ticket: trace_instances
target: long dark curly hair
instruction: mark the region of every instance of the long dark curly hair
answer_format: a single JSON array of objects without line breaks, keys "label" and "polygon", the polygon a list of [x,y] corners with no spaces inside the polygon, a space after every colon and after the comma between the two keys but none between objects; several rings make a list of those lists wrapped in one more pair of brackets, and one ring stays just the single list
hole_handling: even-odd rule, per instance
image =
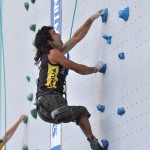
[{"label": "long dark curly hair", "polygon": [[53,47],[49,44],[48,45],[48,40],[53,41],[53,40],[49,32],[49,30],[51,30],[54,28],[51,26],[44,26],[39,30],[38,31],[35,37],[34,44],[34,45],[36,48],[37,49],[35,57],[34,56],[35,64],[37,65],[39,64],[41,56],[44,54],[48,54],[49,52]]}]

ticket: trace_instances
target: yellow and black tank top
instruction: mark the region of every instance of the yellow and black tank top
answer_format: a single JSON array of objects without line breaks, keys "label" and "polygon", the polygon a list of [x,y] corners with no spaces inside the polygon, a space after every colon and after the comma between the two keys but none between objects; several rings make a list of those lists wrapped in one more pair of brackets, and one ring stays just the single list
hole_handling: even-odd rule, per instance
[{"label": "yellow and black tank top", "polygon": [[43,54],[41,58],[41,62],[39,76],[37,86],[37,92],[36,96],[38,97],[42,95],[47,94],[58,93],[63,94],[63,88],[66,81],[66,77],[68,74],[68,69],[59,64],[57,64],[55,65],[50,62],[48,58],[48,54]]},{"label": "yellow and black tank top", "polygon": [[2,139],[0,139],[0,150],[2,150],[2,148],[4,145],[4,143]]}]

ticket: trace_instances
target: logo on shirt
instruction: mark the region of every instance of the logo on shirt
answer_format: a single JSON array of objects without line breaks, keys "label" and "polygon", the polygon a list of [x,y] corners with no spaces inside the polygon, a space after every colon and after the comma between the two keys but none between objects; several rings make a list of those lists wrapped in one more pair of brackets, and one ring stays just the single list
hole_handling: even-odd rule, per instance
[{"label": "logo on shirt", "polygon": [[51,88],[56,88],[57,80],[58,82],[58,76],[57,78],[59,71],[59,66],[53,66],[49,64],[48,65],[48,72],[47,77],[47,81],[46,85],[45,83],[46,87]]}]

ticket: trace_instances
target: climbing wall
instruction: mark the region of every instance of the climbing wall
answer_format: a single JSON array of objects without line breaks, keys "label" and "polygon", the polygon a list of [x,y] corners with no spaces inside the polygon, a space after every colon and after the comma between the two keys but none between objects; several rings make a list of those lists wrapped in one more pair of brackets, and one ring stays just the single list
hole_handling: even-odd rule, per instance
[{"label": "climbing wall", "polygon": [[[105,75],[99,73],[87,76],[79,75],[72,71],[70,71],[67,79],[68,93],[68,101],[70,105],[85,105],[91,114],[90,122],[95,136],[100,140],[105,139],[109,141],[109,145],[108,150],[142,150],[150,148],[150,139],[149,135],[150,127],[150,118],[149,120],[150,111],[149,107],[150,103],[150,96],[149,92],[150,88],[150,50],[149,52],[150,44],[149,40],[150,28],[150,11],[149,7],[150,3],[148,0],[140,1],[142,0],[134,1],[123,0],[121,1],[109,1],[83,0],[78,2],[75,20],[73,28],[73,32],[91,15],[98,10],[102,8],[108,8],[108,19],[106,23],[102,23],[101,18],[97,19],[93,24],[88,34],[70,53],[71,60],[85,65],[92,66],[97,62],[101,60],[107,63],[107,70]],[[88,142],[79,128],[79,127],[72,123],[68,124],[63,124],[62,131],[63,138],[62,141],[62,150],[75,150],[79,149],[88,150],[90,149]],[[69,37],[75,1],[64,0],[62,4],[62,16],[63,20],[62,25],[62,34],[63,40],[67,40]],[[129,6],[129,19],[126,21],[119,17],[118,12],[124,9]],[[112,36],[111,44],[108,44],[106,40],[101,36],[104,34]],[[98,111],[96,106],[99,104],[104,105],[105,109],[103,112]],[[124,57],[118,57],[119,53],[124,53]]]},{"label": "climbing wall", "polygon": [[[50,148],[50,126],[48,123],[44,123],[38,116],[37,119],[32,117],[30,111],[35,108],[34,101],[35,103],[36,81],[38,74],[38,68],[34,65],[34,61],[35,49],[32,43],[34,39],[35,33],[33,30],[35,26],[32,26],[32,30],[30,30],[30,26],[36,24],[36,28],[35,31],[40,28],[44,25],[50,25],[50,1],[43,0],[41,1],[37,0],[37,1],[32,0],[22,1],[12,0],[14,1],[7,0],[3,0],[3,30],[5,61],[6,77],[7,115],[7,130],[19,119],[20,115],[25,114],[28,116],[28,124],[21,123],[18,129],[12,138],[7,145],[7,150],[21,150],[24,144],[26,144],[30,150],[34,150],[38,149],[41,150],[45,150]],[[4,109],[2,109],[2,119],[1,117],[2,125],[2,130],[1,132],[3,136],[5,132],[4,129],[4,122],[5,118]],[[2,108],[4,108],[4,94],[1,100],[3,100],[2,104]],[[24,5],[26,1],[26,9]],[[30,76],[30,82],[28,80]],[[29,8],[27,7],[29,3]],[[26,79],[27,75],[29,77]],[[31,97],[33,93],[33,98]]]},{"label": "climbing wall", "polygon": [[[91,114],[90,120],[93,132],[99,140],[105,139],[109,141],[109,145],[108,150],[141,150],[148,149],[150,145],[150,139],[149,135],[150,127],[150,118],[149,120],[150,111],[149,107],[150,99],[149,91],[150,87],[150,81],[149,77],[150,71],[150,54],[149,49],[150,45],[149,40],[150,28],[150,12],[149,8],[150,2],[147,0],[130,1],[126,0],[118,1],[117,0],[111,1],[82,0],[78,1],[74,25],[73,32],[91,15],[101,8],[108,8],[108,19],[106,23],[102,23],[101,18],[97,19],[93,24],[88,34],[70,53],[70,57],[73,61],[90,66],[94,66],[98,61],[102,60],[107,63],[107,70],[105,75],[99,73],[86,76],[80,75],[70,70],[67,80],[68,100],[69,105],[85,105]],[[24,144],[27,144],[30,150],[45,150],[50,148],[50,125],[43,122],[38,116],[36,120],[31,116],[30,111],[35,108],[33,104],[36,90],[36,80],[38,75],[38,71],[33,60],[35,52],[32,43],[36,32],[29,30],[30,25],[35,24],[38,30],[41,26],[50,24],[50,1],[43,0],[37,1],[33,4],[30,0],[26,1],[29,5],[28,12],[24,6],[25,1],[3,0],[3,32],[5,57],[6,77],[7,113],[7,129],[18,119],[21,114],[27,114],[29,119],[27,124],[22,123],[12,138],[7,145],[7,150],[15,149],[20,150]],[[90,150],[89,144],[80,129],[73,123],[68,124],[63,124],[62,129],[62,150],[76,150],[81,149],[86,150]],[[69,39],[72,18],[75,1],[64,0],[62,3],[62,37],[64,41]],[[130,13],[127,22],[118,17],[118,12],[129,6]],[[104,34],[113,37],[110,45],[102,36]],[[96,106],[100,104],[105,106],[104,112],[98,111]],[[4,99],[2,105],[2,116],[1,120],[5,120],[4,107]],[[117,113],[119,108],[124,108],[125,113],[121,115]],[[125,59],[120,59],[117,55],[124,52]],[[33,92],[33,101],[27,100],[27,96],[32,97]],[[26,75],[30,77],[30,82],[26,79]],[[4,123],[2,121],[2,129],[4,129]],[[4,130],[0,132],[4,135]],[[2,98],[4,97],[3,93]]]}]

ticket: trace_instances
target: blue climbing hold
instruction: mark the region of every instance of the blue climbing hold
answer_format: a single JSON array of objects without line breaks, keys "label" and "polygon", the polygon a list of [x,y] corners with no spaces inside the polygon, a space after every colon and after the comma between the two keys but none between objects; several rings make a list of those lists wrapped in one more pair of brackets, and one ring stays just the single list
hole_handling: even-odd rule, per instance
[{"label": "blue climbing hold", "polygon": [[107,8],[103,10],[103,15],[101,15],[102,21],[104,23],[108,22],[107,21],[108,15],[108,8]]},{"label": "blue climbing hold", "polygon": [[107,150],[109,145],[109,143],[106,139],[102,139],[101,141],[103,145],[104,150]]},{"label": "blue climbing hold", "polygon": [[105,73],[107,68],[107,64],[103,64],[101,70],[100,68],[99,72],[104,74]]},{"label": "blue climbing hold", "polygon": [[107,42],[108,44],[112,44],[111,43],[112,36],[111,36],[104,34],[101,36],[108,41]]},{"label": "blue climbing hold", "polygon": [[100,104],[98,106],[97,104],[97,108],[100,112],[104,112],[105,108],[105,106]]},{"label": "blue climbing hold", "polygon": [[70,59],[70,55],[71,54],[67,53],[67,59]]},{"label": "blue climbing hold", "polygon": [[124,52],[122,52],[118,54],[118,57],[121,59],[125,59],[125,55]]},{"label": "blue climbing hold", "polygon": [[120,115],[121,115],[125,114],[125,110],[122,106],[121,108],[118,108],[117,114]]},{"label": "blue climbing hold", "polygon": [[128,20],[129,16],[129,7],[127,7],[123,10],[121,10],[117,13],[119,14],[119,18],[121,18],[126,21]]}]

